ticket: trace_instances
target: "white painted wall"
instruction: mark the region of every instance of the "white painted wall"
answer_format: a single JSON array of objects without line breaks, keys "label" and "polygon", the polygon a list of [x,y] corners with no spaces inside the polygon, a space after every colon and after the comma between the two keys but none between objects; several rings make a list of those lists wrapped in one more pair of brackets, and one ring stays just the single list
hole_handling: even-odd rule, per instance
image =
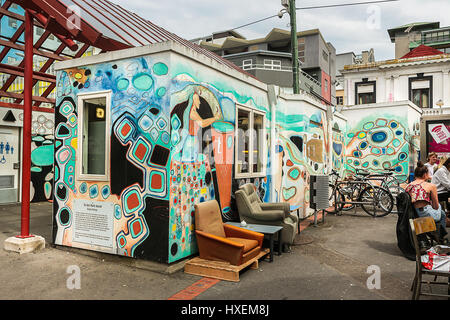
[{"label": "white painted wall", "polygon": [[444,106],[450,107],[450,55],[449,57],[440,59],[419,61],[417,60],[407,62],[400,60],[396,63],[379,63],[370,67],[343,71],[345,94],[347,105],[355,105],[355,83],[362,82],[362,78],[368,78],[368,81],[376,81],[376,103],[380,103],[404,101],[409,99],[409,78],[416,77],[418,73],[424,73],[424,77],[433,76],[433,108],[437,107],[436,102],[442,99]]}]

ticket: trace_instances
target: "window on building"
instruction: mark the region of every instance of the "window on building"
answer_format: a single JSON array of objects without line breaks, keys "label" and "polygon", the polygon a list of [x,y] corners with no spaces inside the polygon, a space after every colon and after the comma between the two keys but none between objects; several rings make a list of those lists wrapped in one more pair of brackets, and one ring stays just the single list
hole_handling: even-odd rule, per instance
[{"label": "window on building", "polygon": [[252,59],[245,59],[247,60],[243,60],[242,64],[242,68],[243,70],[247,70],[252,68],[252,63],[253,65]]},{"label": "window on building", "polygon": [[327,62],[328,62],[329,57],[328,53],[324,50],[322,50],[323,59]]},{"label": "window on building", "polygon": [[338,96],[337,95],[336,100],[337,105],[341,105],[345,104],[343,102],[344,98],[342,96]]},{"label": "window on building", "polygon": [[376,103],[376,82],[374,81],[364,81],[355,84],[355,104],[358,105]]},{"label": "window on building", "polygon": [[235,166],[235,174],[237,178],[263,176],[265,175],[266,167],[266,148],[268,143],[265,131],[265,114],[259,111],[238,106],[237,111],[236,141],[235,144],[236,151]]},{"label": "window on building", "polygon": [[298,41],[298,51],[299,59],[303,64],[305,61],[305,39],[303,38],[299,38]]},{"label": "window on building", "polygon": [[328,79],[324,79],[324,88],[325,92],[328,92],[329,82],[328,84]]},{"label": "window on building", "polygon": [[265,69],[276,70],[281,70],[281,62],[280,60],[276,60],[264,59],[264,67]]},{"label": "window on building", "polygon": [[430,101],[429,89],[413,89],[412,92],[412,98],[413,98],[412,102],[418,106],[424,108],[429,108],[429,99]]},{"label": "window on building", "polygon": [[422,74],[417,77],[411,78],[409,80],[409,95],[410,99],[413,103],[419,107],[424,108],[432,108],[432,76],[424,77]]},{"label": "window on building", "polygon": [[102,93],[97,93],[81,95],[78,96],[79,115],[80,124],[78,128],[78,141],[79,141],[77,162],[78,170],[78,179],[83,180],[109,181],[109,138],[108,134],[109,124],[110,92],[104,92]]}]

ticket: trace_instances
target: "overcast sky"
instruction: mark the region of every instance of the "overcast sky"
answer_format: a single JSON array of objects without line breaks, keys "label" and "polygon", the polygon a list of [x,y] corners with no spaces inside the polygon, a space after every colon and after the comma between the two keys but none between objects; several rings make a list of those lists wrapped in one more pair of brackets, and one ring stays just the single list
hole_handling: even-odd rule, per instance
[{"label": "overcast sky", "polygon": [[[396,2],[322,9],[304,10],[297,10],[297,31],[319,28],[325,40],[332,43],[338,53],[342,53],[352,51],[359,55],[363,51],[374,47],[376,60],[394,59],[394,46],[390,41],[387,29],[413,22],[441,22],[441,27],[450,26],[450,0],[401,0]],[[111,0],[127,9],[133,11],[156,24],[188,40],[210,34],[213,32],[231,29],[278,13],[282,7],[281,0],[170,0],[163,1],[153,0]],[[248,39],[260,38],[268,34],[273,27],[289,30],[289,15],[285,14],[281,19],[277,17],[237,30]],[[303,7],[336,4],[364,2],[369,0],[296,0],[296,7]]]}]

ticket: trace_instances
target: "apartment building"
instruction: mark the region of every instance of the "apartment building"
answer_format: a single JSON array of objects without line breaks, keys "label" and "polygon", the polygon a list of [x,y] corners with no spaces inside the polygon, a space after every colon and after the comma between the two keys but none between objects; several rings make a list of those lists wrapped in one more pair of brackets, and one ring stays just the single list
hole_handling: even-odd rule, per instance
[{"label": "apartment building", "polygon": [[[287,93],[292,92],[292,60],[290,31],[274,28],[263,38],[249,40],[234,31],[217,32],[211,35],[190,40],[232,62],[265,83],[280,86]],[[335,76],[336,51],[332,44],[325,40],[319,29],[297,32],[298,40],[298,48],[300,67],[300,88],[320,99],[324,103],[333,105],[336,103]]]}]

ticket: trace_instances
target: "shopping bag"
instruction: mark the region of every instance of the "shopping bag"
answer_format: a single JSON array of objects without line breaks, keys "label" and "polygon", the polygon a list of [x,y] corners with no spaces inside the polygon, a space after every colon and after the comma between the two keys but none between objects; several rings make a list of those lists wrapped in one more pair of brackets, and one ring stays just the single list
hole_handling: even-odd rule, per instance
[{"label": "shopping bag", "polygon": [[421,256],[421,262],[424,267],[429,270],[437,271],[450,272],[450,247],[442,245],[437,245],[427,250],[425,254]]}]

